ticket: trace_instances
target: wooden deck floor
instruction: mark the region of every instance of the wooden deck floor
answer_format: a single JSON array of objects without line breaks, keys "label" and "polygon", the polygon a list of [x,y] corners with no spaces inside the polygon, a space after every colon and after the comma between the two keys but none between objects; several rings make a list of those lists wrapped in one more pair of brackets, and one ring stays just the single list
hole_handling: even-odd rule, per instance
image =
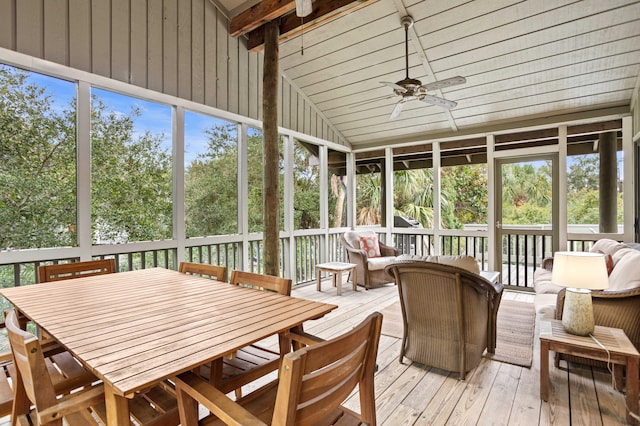
[{"label": "wooden deck floor", "polygon": [[[626,425],[624,395],[612,389],[611,378],[608,372],[572,365],[567,368],[555,369],[551,363],[551,393],[549,402],[541,402],[539,398],[539,364],[538,327],[537,323],[533,365],[531,369],[483,359],[478,367],[470,372],[465,381],[459,381],[456,375],[405,361],[405,365],[398,362],[400,340],[385,335],[381,337],[377,361],[379,368],[375,380],[378,425],[386,426],[415,425]],[[329,282],[325,280],[322,292],[317,292],[314,284],[295,288],[292,295],[339,305],[338,309],[321,319],[305,324],[305,330],[324,338],[340,335],[353,327],[371,312],[381,309],[397,300],[396,286],[388,286],[367,291],[360,288],[354,293],[348,284],[343,287],[343,294],[339,298]],[[533,294],[507,291],[503,297],[515,300],[533,301]],[[357,393],[348,399],[345,405],[359,411]],[[9,417],[0,418],[0,425],[9,424]],[[245,394],[251,387],[244,387]],[[273,379],[267,376],[263,381]]]},{"label": "wooden deck floor", "polygon": [[[379,368],[375,380],[378,425],[622,425],[626,424],[624,395],[612,388],[610,374],[604,371],[573,365],[556,369],[551,361],[551,393],[549,402],[542,402],[539,397],[539,353],[538,324],[536,324],[533,365],[531,369],[483,359],[478,367],[470,372],[465,381],[459,381],[455,373],[449,373],[416,364],[398,362],[400,339],[382,335],[377,359]],[[366,291],[360,288],[355,293],[345,284],[341,298],[336,295],[336,290],[326,281],[321,292],[317,292],[314,285],[295,288],[292,295],[339,305],[338,309],[325,317],[305,325],[305,330],[327,339],[347,331],[371,312],[381,309],[397,300],[397,288],[390,286]],[[533,293],[506,292],[504,298],[533,302]],[[357,397],[352,396],[345,405],[358,410]]]}]

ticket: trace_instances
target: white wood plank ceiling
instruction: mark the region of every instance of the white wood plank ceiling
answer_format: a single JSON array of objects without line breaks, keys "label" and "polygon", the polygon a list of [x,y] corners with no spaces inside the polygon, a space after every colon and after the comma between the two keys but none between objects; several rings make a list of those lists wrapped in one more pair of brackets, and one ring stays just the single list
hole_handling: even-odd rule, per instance
[{"label": "white wood plank ceiling", "polygon": [[[355,148],[467,133],[493,125],[536,120],[573,113],[628,109],[640,74],[640,2],[627,0],[474,0],[378,0],[358,10],[282,43],[280,47],[280,68],[292,82],[297,85]],[[404,31],[399,18],[409,14],[416,22],[409,32],[409,75],[424,84],[458,75],[466,77],[467,84],[442,89],[431,94],[458,102],[457,107],[449,111],[417,101],[410,101],[396,120],[388,121],[389,116],[399,98],[380,81],[398,81],[405,77]]]}]

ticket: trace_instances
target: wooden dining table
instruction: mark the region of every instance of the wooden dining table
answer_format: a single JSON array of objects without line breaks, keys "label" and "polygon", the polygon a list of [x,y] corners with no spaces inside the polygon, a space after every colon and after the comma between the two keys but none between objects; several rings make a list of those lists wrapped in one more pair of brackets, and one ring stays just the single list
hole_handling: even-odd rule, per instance
[{"label": "wooden dining table", "polygon": [[321,318],[338,306],[246,288],[161,268],[140,270],[95,276],[20,287],[0,289],[0,294],[10,301],[19,311],[56,339],[104,383],[108,425],[129,425],[129,411],[128,400],[137,392],[270,336],[300,327],[305,321]]}]

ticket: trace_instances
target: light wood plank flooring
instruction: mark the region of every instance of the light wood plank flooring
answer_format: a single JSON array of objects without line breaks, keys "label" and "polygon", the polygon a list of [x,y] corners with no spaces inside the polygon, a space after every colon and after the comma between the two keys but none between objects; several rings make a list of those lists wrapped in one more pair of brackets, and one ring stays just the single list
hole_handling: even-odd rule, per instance
[{"label": "light wood plank flooring", "polygon": [[[471,371],[464,382],[457,380],[457,374],[429,368],[406,360],[404,365],[399,363],[400,340],[382,335],[379,347],[376,389],[377,416],[379,425],[559,425],[626,425],[624,395],[612,388],[611,376],[608,372],[575,365],[565,366],[563,361],[560,369],[554,368],[551,360],[551,393],[549,402],[542,402],[539,397],[539,354],[538,325],[536,324],[533,365],[531,369],[483,359],[478,367]],[[325,338],[336,336],[350,329],[372,311],[380,310],[398,299],[396,286],[387,286],[366,291],[361,288],[355,293],[346,284],[340,298],[330,283],[325,280],[322,292],[317,292],[314,285],[294,288],[292,295],[339,305],[338,309],[325,317],[307,324],[305,330]],[[503,298],[533,302],[533,293],[506,291]],[[357,395],[353,395],[345,405],[358,410]]]}]

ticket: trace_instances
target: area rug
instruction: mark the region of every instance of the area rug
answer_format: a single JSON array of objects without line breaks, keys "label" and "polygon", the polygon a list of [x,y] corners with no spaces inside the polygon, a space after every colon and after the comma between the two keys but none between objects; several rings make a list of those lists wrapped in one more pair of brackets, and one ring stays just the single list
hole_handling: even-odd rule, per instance
[{"label": "area rug", "polygon": [[[494,360],[526,367],[531,367],[533,355],[533,343],[535,327],[535,309],[532,303],[508,300],[502,300],[498,311],[497,324],[497,337],[496,354],[485,353],[485,357]],[[382,334],[393,337],[402,338],[403,330],[402,316],[399,302],[395,302],[380,311],[383,315]]]}]

